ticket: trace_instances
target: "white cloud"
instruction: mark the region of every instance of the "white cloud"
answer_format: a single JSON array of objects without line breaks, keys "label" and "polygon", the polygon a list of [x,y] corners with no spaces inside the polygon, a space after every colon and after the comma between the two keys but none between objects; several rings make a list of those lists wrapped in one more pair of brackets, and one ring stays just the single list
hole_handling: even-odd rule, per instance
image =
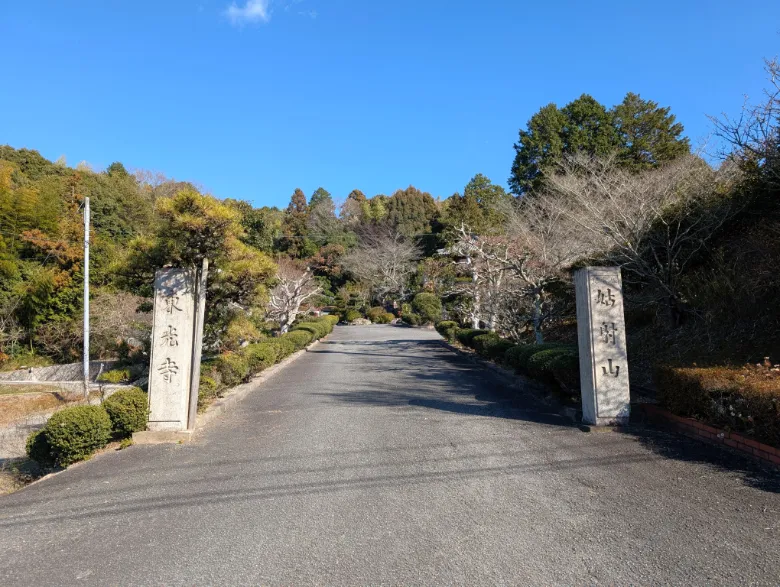
[{"label": "white cloud", "polygon": [[267,22],[270,20],[269,0],[247,0],[243,7],[239,6],[234,2],[226,9],[225,14],[233,25],[240,25],[248,23]]}]

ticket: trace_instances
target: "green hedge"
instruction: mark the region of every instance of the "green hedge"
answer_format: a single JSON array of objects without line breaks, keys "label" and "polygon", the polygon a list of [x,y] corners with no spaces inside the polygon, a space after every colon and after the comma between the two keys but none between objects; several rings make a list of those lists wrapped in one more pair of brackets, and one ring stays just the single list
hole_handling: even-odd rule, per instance
[{"label": "green hedge", "polygon": [[111,438],[112,432],[112,422],[106,410],[100,406],[85,405],[66,408],[52,415],[42,430],[35,432],[27,439],[27,456],[45,466],[64,466],[88,458],[97,450],[106,446]]},{"label": "green hedge", "polygon": [[459,329],[458,323],[454,321],[442,321],[437,323],[435,327],[438,332],[447,340],[451,342],[455,340]]},{"label": "green hedge", "polygon": [[412,326],[418,326],[422,324],[422,320],[421,316],[415,313],[407,313],[402,316],[403,322]]},{"label": "green hedge", "polygon": [[491,360],[498,361],[502,360],[506,351],[515,346],[515,343],[507,339],[503,339],[493,332],[488,334],[480,335],[473,338],[472,342],[475,350],[482,356]]},{"label": "green hedge", "polygon": [[386,313],[379,315],[376,320],[375,323],[382,324],[388,324],[392,322],[395,318],[395,317],[392,313],[386,312]]},{"label": "green hedge", "polygon": [[115,369],[113,370],[105,371],[98,376],[97,381],[107,383],[115,384],[130,381],[131,377],[130,369]]},{"label": "green hedge", "polygon": [[220,355],[215,361],[215,367],[220,376],[221,383],[228,387],[232,387],[240,384],[246,380],[251,374],[250,364],[243,349],[238,352],[230,352]]},{"label": "green hedge", "polygon": [[473,347],[473,339],[478,336],[486,334],[490,334],[490,330],[477,329],[465,328],[467,329],[462,329],[457,332],[457,338],[460,343],[464,345],[469,347]]},{"label": "green hedge", "polygon": [[343,316],[343,320],[348,323],[359,319],[364,317],[358,310],[350,309],[345,312]]},{"label": "green hedge", "polygon": [[259,372],[275,364],[279,359],[279,346],[272,341],[265,341],[258,343],[249,345],[241,350],[248,363],[251,375]]},{"label": "green hedge", "polygon": [[279,338],[292,342],[296,351],[301,350],[310,344],[314,339],[314,335],[310,332],[306,330],[298,330],[294,331],[290,331]]},{"label": "green hedge", "polygon": [[113,434],[118,438],[125,438],[130,436],[135,432],[145,430],[149,411],[147,394],[138,387],[123,389],[109,396],[102,404],[111,421]]},{"label": "green hedge", "polygon": [[376,306],[378,307],[373,307],[369,309],[366,313],[366,317],[374,323],[379,323],[380,318],[386,314],[386,310],[380,306]]},{"label": "green hedge", "polygon": [[540,352],[553,349],[558,349],[566,346],[559,343],[546,343],[542,344],[528,344],[518,345],[508,350],[505,354],[505,361],[507,365],[524,374],[529,375],[528,362],[532,356]]},{"label": "green hedge", "polygon": [[553,361],[564,355],[572,351],[565,347],[559,347],[539,351],[531,355],[528,359],[526,363],[528,374],[537,379],[545,380],[549,380],[553,379],[551,369]]}]

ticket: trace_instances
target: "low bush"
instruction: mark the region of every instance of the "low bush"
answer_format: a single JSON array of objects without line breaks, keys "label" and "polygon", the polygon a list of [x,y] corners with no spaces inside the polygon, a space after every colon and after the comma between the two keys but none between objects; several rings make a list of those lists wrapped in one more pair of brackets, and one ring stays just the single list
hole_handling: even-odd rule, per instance
[{"label": "low bush", "polygon": [[542,344],[526,344],[518,345],[506,351],[504,358],[506,364],[518,371],[525,374],[529,374],[528,367],[528,362],[531,357],[537,353],[552,349],[557,349],[566,346],[559,343],[544,343]]},{"label": "low bush", "polygon": [[339,316],[331,314],[329,314],[324,316],[323,315],[322,319],[328,322],[333,326],[334,326],[340,321]]},{"label": "low bush", "polygon": [[381,324],[390,324],[395,318],[395,317],[392,313],[386,312],[377,317],[376,323]]},{"label": "low bush", "polygon": [[292,342],[296,351],[301,350],[311,343],[314,339],[314,335],[310,332],[306,330],[294,330],[283,335],[279,338]]},{"label": "low bush", "polygon": [[246,380],[250,375],[250,366],[248,358],[242,353],[238,352],[230,352],[220,355],[215,361],[215,367],[220,376],[221,382],[227,387],[232,387],[238,385]]},{"label": "low bush", "polygon": [[201,374],[200,378],[198,398],[198,409],[200,410],[204,408],[214,399],[219,396],[220,386],[215,379],[208,375]]},{"label": "low bush", "polygon": [[131,374],[130,369],[113,369],[102,373],[97,377],[97,381],[105,383],[116,384],[131,381]]},{"label": "low bush", "polygon": [[780,448],[780,372],[764,366],[693,368],[661,366],[656,368],[654,378],[658,391],[659,402],[663,407],[680,416],[694,417],[713,426],[723,428],[752,437],[761,442]]},{"label": "low bush", "polygon": [[526,368],[529,375],[537,379],[551,381],[553,380],[551,366],[554,360],[567,353],[571,352],[569,348],[562,347],[550,348],[531,354],[528,358],[526,364]]},{"label": "low bush", "polygon": [[350,309],[345,312],[343,316],[343,320],[348,323],[359,319],[364,317],[358,310]]},{"label": "low bush", "polygon": [[50,468],[55,466],[54,457],[44,429],[40,429],[30,434],[26,442],[26,453],[30,459],[36,462],[41,466],[45,468]]},{"label": "low bush", "polygon": [[123,389],[111,395],[103,402],[103,406],[110,419],[114,436],[118,438],[129,437],[135,432],[145,430],[149,411],[147,394],[137,387],[127,389]]},{"label": "low bush", "polygon": [[402,316],[402,320],[407,324],[414,326],[418,326],[422,324],[422,319],[418,314],[414,313],[407,313]]},{"label": "low bush", "polygon": [[250,373],[255,374],[273,365],[277,362],[279,354],[279,347],[271,341],[265,341],[258,343],[249,345],[243,348],[241,352],[248,362]]},{"label": "low bush", "polygon": [[293,341],[284,337],[278,337],[266,342],[275,346],[277,350],[277,362],[286,358],[296,352],[296,347]]},{"label": "low bush", "polygon": [[548,367],[548,371],[561,387],[575,394],[580,392],[580,379],[579,356],[578,351],[569,349],[565,352],[558,355],[551,360]]},{"label": "low bush", "polygon": [[459,329],[458,323],[453,321],[441,321],[436,324],[436,330],[447,340],[451,342],[455,340]]},{"label": "low bush", "polygon": [[502,360],[506,351],[516,345],[512,341],[501,338],[496,333],[490,333],[477,336],[473,338],[473,345],[478,354],[491,360],[498,361]]},{"label": "low bush", "polygon": [[42,430],[34,433],[28,439],[27,448],[29,457],[46,466],[64,466],[88,458],[97,450],[106,446],[111,438],[112,424],[108,414],[101,406],[84,405],[67,408],[53,414]]},{"label": "low bush", "polygon": [[376,306],[378,307],[373,307],[369,309],[366,313],[366,317],[374,323],[379,323],[380,316],[384,316],[386,312],[384,308],[380,306]]},{"label": "low bush", "polygon": [[442,306],[440,298],[433,293],[423,292],[416,295],[412,302],[412,306],[414,313],[418,314],[424,323],[435,323],[442,319]]},{"label": "low bush", "polygon": [[458,341],[462,344],[469,347],[473,347],[473,339],[478,336],[491,333],[487,330],[466,328],[458,331],[457,336]]}]

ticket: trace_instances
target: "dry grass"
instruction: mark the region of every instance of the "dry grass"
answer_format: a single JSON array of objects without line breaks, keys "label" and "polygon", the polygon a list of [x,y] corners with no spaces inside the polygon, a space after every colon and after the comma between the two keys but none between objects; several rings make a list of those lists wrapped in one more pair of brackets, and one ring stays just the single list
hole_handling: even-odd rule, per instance
[{"label": "dry grass", "polygon": [[[47,386],[13,386],[18,390],[14,393],[6,392],[6,388],[12,386],[0,386],[0,425],[8,425],[28,416],[53,411],[83,402],[83,397],[81,393],[61,390],[50,387],[43,391],[37,390],[19,391],[24,388],[45,387]],[[98,397],[100,392],[92,392],[91,397]]]}]

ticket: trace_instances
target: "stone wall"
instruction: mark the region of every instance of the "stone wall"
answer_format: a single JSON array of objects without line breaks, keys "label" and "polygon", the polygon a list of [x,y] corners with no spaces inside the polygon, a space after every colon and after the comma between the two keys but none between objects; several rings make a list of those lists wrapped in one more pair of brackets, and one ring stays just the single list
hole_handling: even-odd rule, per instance
[{"label": "stone wall", "polygon": [[[82,363],[73,363],[69,364],[57,365],[45,367],[32,368],[6,372],[0,372],[0,382],[7,381],[44,382],[73,381],[81,381],[83,377],[82,372]],[[90,362],[90,380],[94,381],[100,371],[101,364],[104,372],[116,367],[120,362],[116,360],[108,361],[94,361]]]}]

